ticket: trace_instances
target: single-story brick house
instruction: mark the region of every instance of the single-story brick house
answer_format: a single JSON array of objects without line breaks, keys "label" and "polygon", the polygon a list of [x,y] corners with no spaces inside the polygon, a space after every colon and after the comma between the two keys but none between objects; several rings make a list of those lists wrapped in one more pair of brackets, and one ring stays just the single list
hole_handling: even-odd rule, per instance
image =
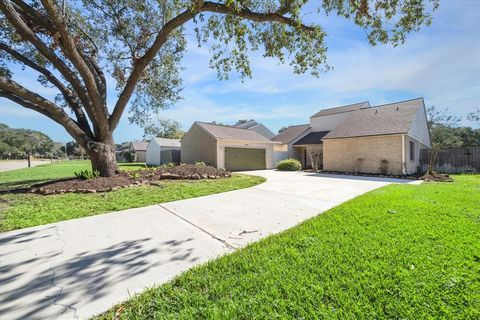
[{"label": "single-story brick house", "polygon": [[320,155],[319,167],[327,171],[379,173],[380,163],[384,159],[388,165],[387,172],[393,174],[412,174],[417,172],[420,166],[419,159],[420,149],[431,147],[431,143],[425,107],[423,98],[415,99],[371,107],[369,102],[364,102],[322,110],[311,116],[309,124],[289,127],[271,140],[287,145],[289,157],[298,159],[305,168],[311,166],[310,154],[315,153]]},{"label": "single-story brick house", "polygon": [[181,161],[184,163],[194,163],[198,161],[202,161],[209,165],[233,171],[243,170],[270,169],[275,167],[276,161],[274,157],[274,146],[281,144],[274,141],[252,129],[247,129],[230,126],[217,125],[201,122],[195,122],[187,132],[181,142]]},{"label": "single-story brick house", "polygon": [[273,137],[252,130],[255,126],[244,128],[236,126],[221,126],[199,122],[195,122],[182,140],[182,162],[190,163],[200,161],[229,170],[249,170],[274,168],[279,159],[296,158],[301,162],[303,167],[312,167],[311,159],[316,159],[320,168],[329,171],[379,173],[381,161],[389,174],[412,174],[417,172],[420,166],[419,159],[420,149],[431,147],[431,143],[423,97],[399,102],[371,107],[369,101],[321,110],[310,117],[309,124],[291,126]]}]

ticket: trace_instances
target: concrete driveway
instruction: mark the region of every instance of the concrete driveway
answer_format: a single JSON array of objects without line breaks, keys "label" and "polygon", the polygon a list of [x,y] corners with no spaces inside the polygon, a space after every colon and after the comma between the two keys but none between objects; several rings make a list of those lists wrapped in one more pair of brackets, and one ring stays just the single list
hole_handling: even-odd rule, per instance
[{"label": "concrete driveway", "polygon": [[289,228],[332,207],[366,192],[391,183],[412,183],[412,181],[374,178],[312,174],[296,172],[256,171],[250,173],[267,177],[267,182],[252,188],[203,197],[62,222],[0,234],[0,319],[59,319],[86,318],[103,311],[152,285],[164,283],[188,268],[244,246],[248,243]]}]

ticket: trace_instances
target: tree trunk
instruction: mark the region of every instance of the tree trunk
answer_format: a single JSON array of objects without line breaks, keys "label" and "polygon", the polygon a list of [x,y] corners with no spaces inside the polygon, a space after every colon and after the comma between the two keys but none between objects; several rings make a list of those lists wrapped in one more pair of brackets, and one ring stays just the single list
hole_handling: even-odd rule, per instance
[{"label": "tree trunk", "polygon": [[88,142],[85,149],[86,149],[91,161],[92,166],[92,170],[96,170],[100,172],[100,176],[107,177],[115,175],[118,169],[115,152],[115,145],[111,137],[104,142],[92,141]]}]

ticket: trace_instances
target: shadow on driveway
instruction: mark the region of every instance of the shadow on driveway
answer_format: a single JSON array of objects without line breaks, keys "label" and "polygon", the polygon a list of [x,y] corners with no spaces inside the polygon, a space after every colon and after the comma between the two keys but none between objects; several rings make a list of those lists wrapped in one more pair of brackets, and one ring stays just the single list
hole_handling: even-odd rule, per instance
[{"label": "shadow on driveway", "polygon": [[[75,303],[86,304],[101,298],[110,293],[114,284],[142,274],[154,267],[170,262],[185,261],[195,262],[199,257],[193,256],[193,249],[188,244],[194,238],[178,239],[155,243],[150,237],[136,240],[123,241],[100,250],[80,252],[62,263],[53,263],[63,252],[62,240],[58,238],[60,249],[42,255],[28,254],[20,262],[17,258],[15,263],[9,263],[5,256],[16,252],[0,252],[0,319],[5,319],[2,315],[13,315],[18,319],[44,319],[65,316],[68,311],[69,317],[77,317]],[[36,235],[41,230],[34,230],[0,238],[0,242],[2,246],[6,244],[22,244],[22,250],[28,250],[29,242],[37,241],[47,237],[55,236],[55,231],[49,235]],[[151,259],[162,251],[166,252],[165,260]],[[27,279],[24,270],[29,270]],[[22,303],[17,303],[20,298]],[[35,273],[30,272],[35,269]]]}]

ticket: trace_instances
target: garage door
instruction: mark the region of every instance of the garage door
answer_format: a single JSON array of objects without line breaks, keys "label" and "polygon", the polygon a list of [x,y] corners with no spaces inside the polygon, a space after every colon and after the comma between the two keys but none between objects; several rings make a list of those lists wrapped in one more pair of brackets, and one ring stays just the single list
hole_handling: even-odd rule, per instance
[{"label": "garage door", "polygon": [[225,148],[225,169],[231,171],[252,170],[265,169],[265,149],[259,149],[237,148]]}]

